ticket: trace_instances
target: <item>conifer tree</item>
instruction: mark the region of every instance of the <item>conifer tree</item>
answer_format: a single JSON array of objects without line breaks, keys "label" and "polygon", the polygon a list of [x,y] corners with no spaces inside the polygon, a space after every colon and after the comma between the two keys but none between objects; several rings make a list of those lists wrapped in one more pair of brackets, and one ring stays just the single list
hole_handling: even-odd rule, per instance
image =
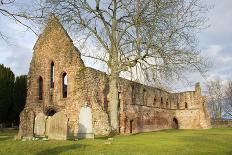
[{"label": "conifer tree", "polygon": [[6,122],[8,113],[12,105],[13,101],[13,92],[15,77],[14,73],[12,72],[10,68],[6,67],[5,66],[1,64],[0,67],[0,123],[5,122]]}]

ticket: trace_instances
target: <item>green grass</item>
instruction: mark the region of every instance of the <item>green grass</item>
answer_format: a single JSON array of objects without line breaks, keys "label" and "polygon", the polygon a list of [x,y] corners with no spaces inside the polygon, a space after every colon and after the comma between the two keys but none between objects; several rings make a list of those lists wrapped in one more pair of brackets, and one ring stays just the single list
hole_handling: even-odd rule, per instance
[{"label": "green grass", "polygon": [[87,155],[144,155],[161,154],[168,155],[166,154],[186,155],[213,154],[217,155],[230,154],[232,155],[232,128],[217,128],[219,129],[201,130],[168,130],[146,133],[137,134],[125,136],[118,136],[114,137],[112,144],[105,144],[108,138],[100,137],[93,139],[95,140],[63,141],[57,141],[53,140],[45,141],[40,140],[38,141],[27,141],[13,140],[13,136],[17,133],[17,130],[0,131],[0,154],[2,155],[15,154],[19,155],[28,154],[43,155],[48,154],[64,154]]}]

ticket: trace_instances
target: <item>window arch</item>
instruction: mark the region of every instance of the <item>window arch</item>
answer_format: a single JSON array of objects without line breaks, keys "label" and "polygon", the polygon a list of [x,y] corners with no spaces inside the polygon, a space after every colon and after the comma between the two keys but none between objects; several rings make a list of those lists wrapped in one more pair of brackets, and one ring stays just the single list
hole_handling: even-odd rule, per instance
[{"label": "window arch", "polygon": [[54,63],[52,60],[50,68],[50,88],[54,88]]},{"label": "window arch", "polygon": [[43,78],[40,76],[38,80],[38,92],[39,100],[43,100]]},{"label": "window arch", "polygon": [[63,98],[67,98],[67,94],[68,84],[68,80],[67,73],[63,73],[62,76],[62,94]]}]

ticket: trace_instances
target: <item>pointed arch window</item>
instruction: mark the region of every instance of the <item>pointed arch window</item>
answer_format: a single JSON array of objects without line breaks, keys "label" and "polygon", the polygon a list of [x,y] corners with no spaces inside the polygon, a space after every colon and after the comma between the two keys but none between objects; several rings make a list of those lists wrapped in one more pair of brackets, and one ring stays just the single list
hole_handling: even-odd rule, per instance
[{"label": "pointed arch window", "polygon": [[50,88],[54,88],[54,62],[51,62],[50,71]]},{"label": "pointed arch window", "polygon": [[38,92],[39,100],[43,100],[43,79],[40,75],[38,82]]},{"label": "pointed arch window", "polygon": [[68,84],[68,80],[67,73],[63,73],[62,76],[62,94],[63,98],[67,98],[67,97],[68,93],[67,95]]}]

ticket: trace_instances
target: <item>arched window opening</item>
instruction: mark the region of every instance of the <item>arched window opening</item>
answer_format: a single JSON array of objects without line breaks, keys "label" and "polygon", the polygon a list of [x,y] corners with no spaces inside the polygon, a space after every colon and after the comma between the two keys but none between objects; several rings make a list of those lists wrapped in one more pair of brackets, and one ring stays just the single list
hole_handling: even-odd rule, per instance
[{"label": "arched window opening", "polygon": [[42,100],[43,98],[43,80],[41,76],[40,75],[38,82],[38,92],[39,100]]},{"label": "arched window opening", "polygon": [[161,106],[163,109],[163,98],[161,96]]},{"label": "arched window opening", "polygon": [[51,63],[50,74],[50,88],[54,88],[54,62]]},{"label": "arched window opening", "polygon": [[153,102],[153,106],[155,107],[156,106],[156,102],[157,102],[156,96],[155,95]]},{"label": "arched window opening", "polygon": [[188,105],[186,101],[185,103],[185,109],[189,108],[188,107]]},{"label": "arched window opening", "polygon": [[63,98],[67,98],[67,92],[68,84],[68,80],[67,73],[63,73],[62,78],[62,94]]},{"label": "arched window opening", "polygon": [[121,92],[118,92],[118,109],[120,112],[121,102]]}]

